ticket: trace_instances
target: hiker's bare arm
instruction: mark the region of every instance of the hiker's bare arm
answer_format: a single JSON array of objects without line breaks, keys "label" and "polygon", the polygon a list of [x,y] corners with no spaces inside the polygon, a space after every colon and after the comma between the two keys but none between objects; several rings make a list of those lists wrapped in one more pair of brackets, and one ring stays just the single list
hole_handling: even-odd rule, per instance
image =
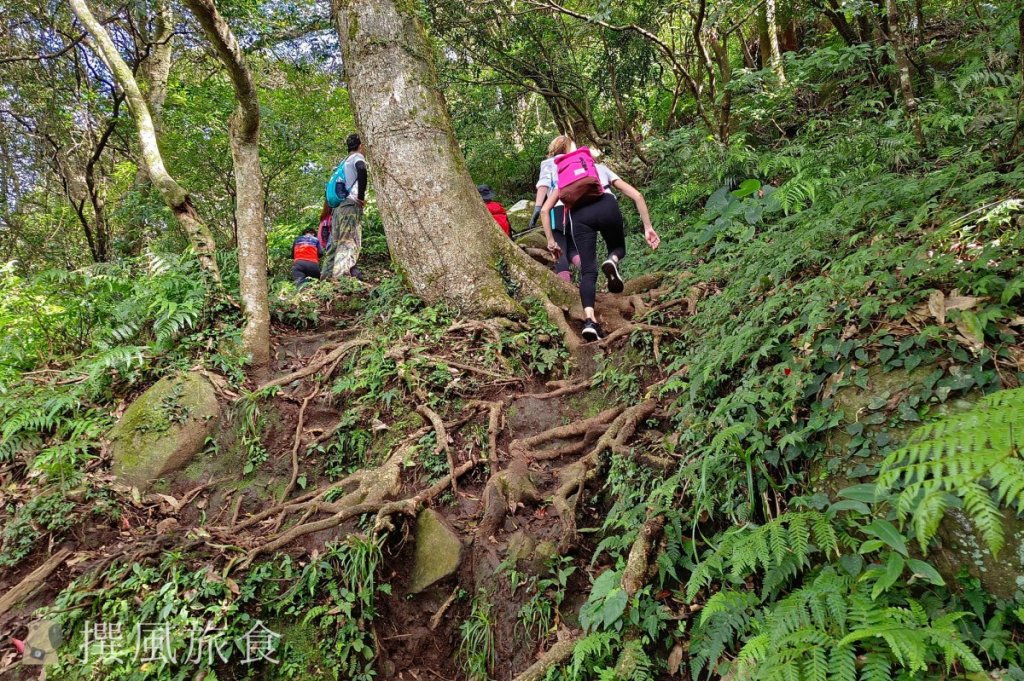
[{"label": "hiker's bare arm", "polygon": [[541,209],[541,219],[548,245],[548,250],[557,256],[561,249],[558,246],[553,237],[550,212],[558,201],[559,191],[557,187],[548,193],[548,196]]},{"label": "hiker's bare arm", "polygon": [[613,186],[625,195],[632,199],[636,205],[644,227],[645,238],[652,249],[656,249],[660,243],[660,238],[653,228],[646,202],[642,194],[634,187],[621,179],[613,180]]},{"label": "hiker's bare arm", "polygon": [[539,208],[543,203],[547,195],[548,187],[544,186],[539,186],[537,190],[535,198],[535,206]]}]

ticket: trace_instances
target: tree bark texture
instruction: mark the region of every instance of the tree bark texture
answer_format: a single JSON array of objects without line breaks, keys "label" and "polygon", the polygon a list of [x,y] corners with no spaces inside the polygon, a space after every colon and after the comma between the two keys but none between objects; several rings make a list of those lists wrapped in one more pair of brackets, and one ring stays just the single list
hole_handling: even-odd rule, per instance
[{"label": "tree bark texture", "polygon": [[166,170],[156,137],[156,132],[148,104],[141,91],[132,71],[121,56],[107,31],[95,17],[84,0],[69,0],[73,11],[92,38],[98,53],[107,65],[118,84],[125,93],[126,101],[136,124],[144,161],[151,180],[165,203],[171,210],[187,234],[201,265],[210,275],[216,284],[220,285],[221,279],[215,256],[216,247],[212,234],[195,210],[187,193]]},{"label": "tree bark texture", "polygon": [[776,4],[776,0],[765,0],[765,19],[768,42],[770,64],[772,69],[780,83],[786,83],[784,67],[782,61],[781,51],[779,42]]},{"label": "tree bark texture", "polygon": [[186,0],[187,5],[199,21],[230,76],[235,93],[236,107],[230,119],[230,137],[234,171],[240,290],[246,320],[242,342],[256,367],[265,367],[270,361],[270,322],[267,273],[267,249],[264,213],[263,180],[259,154],[260,120],[258,94],[243,52],[230,27],[219,12],[212,0]]},{"label": "tree bark texture", "polygon": [[357,126],[362,136],[386,234],[393,258],[415,292],[429,301],[445,299],[467,313],[483,315],[518,314],[521,310],[507,289],[498,265],[503,262],[508,278],[525,286],[527,293],[535,293],[538,285],[565,294],[554,275],[532,261],[503,234],[482,203],[455,139],[443,95],[440,90],[428,41],[410,6],[400,6],[393,0],[333,0],[333,11],[342,48],[346,79]]},{"label": "tree bark texture", "polygon": [[911,77],[911,66],[896,0],[885,0],[888,36],[891,45],[892,45],[898,71],[899,87],[908,119],[910,123],[914,137],[920,147],[926,146]]}]

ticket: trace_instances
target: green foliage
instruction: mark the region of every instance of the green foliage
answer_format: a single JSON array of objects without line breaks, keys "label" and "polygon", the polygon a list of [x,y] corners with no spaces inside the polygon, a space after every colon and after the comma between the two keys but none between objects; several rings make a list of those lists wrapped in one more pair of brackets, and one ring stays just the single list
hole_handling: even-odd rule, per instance
[{"label": "green foliage", "polygon": [[569,353],[563,342],[561,331],[551,322],[542,304],[537,299],[528,299],[523,302],[529,314],[527,329],[515,332],[503,331],[495,351],[510,356],[513,363],[526,369],[535,375],[550,376],[565,372],[569,359]]},{"label": "green foliage", "polygon": [[492,606],[486,593],[481,591],[472,599],[470,615],[459,625],[460,637],[459,656],[463,671],[469,681],[489,681],[492,677],[496,660],[496,652],[491,614]]},{"label": "green foliage", "polygon": [[[303,566],[285,555],[253,566],[242,579],[225,578],[207,566],[194,568],[182,554],[168,551],[157,565],[147,566],[136,563],[113,567],[94,584],[87,576],[62,591],[53,604],[51,616],[61,624],[68,641],[61,649],[61,662],[52,672],[65,679],[90,679],[98,672],[108,679],[176,680],[179,666],[159,660],[141,665],[135,660],[136,644],[133,634],[138,624],[165,626],[169,633],[168,654],[183,661],[197,633],[221,630],[217,637],[219,653],[214,655],[212,665],[205,655],[189,663],[191,673],[215,674],[221,667],[220,654],[231,664],[241,664],[245,636],[258,622],[280,636],[273,654],[280,664],[264,663],[246,666],[262,678],[286,679],[309,674],[366,681],[376,677],[372,659],[377,655],[371,626],[376,615],[375,596],[391,592],[388,585],[378,583],[376,574],[383,562],[380,542],[352,535]],[[85,629],[89,623],[120,624],[124,636],[112,641],[103,661],[97,662],[98,644],[91,648],[91,662],[85,665],[82,651]]]},{"label": "green foliage", "polygon": [[945,418],[919,428],[912,433],[906,445],[893,452],[883,461],[878,481],[880,495],[898,488],[896,507],[901,522],[911,515],[914,534],[924,552],[937,531],[946,509],[953,505],[961,505],[994,554],[998,554],[1005,541],[1001,507],[1008,507],[1018,513],[1024,511],[1024,463],[1021,459],[1021,445],[1024,441],[1024,388],[998,392],[983,399],[970,411]]},{"label": "green foliage", "polygon": [[742,584],[746,577],[758,570],[765,572],[764,585],[766,596],[773,595],[803,568],[808,566],[811,553],[836,554],[839,548],[838,536],[830,520],[825,514],[815,511],[787,512],[759,527],[744,526],[730,529],[716,538],[716,546],[697,566],[691,575],[686,591],[687,600],[692,600],[700,589],[707,588],[713,580],[727,578],[734,584]]},{"label": "green foliage", "polygon": [[76,505],[68,499],[59,491],[33,497],[17,510],[11,508],[5,509],[12,520],[5,525],[2,534],[2,549],[0,549],[0,567],[9,567],[14,566],[36,549],[43,548],[42,539],[49,534],[58,534],[74,525],[78,518],[74,512]]},{"label": "green foliage", "polygon": [[[542,640],[552,632],[556,617],[560,617],[559,609],[565,598],[569,578],[576,569],[570,556],[552,556],[546,563],[546,574],[539,576],[531,576],[527,581],[525,587],[530,595],[519,611],[518,616],[517,629],[526,640]],[[513,592],[517,588],[513,584]]]},{"label": "green foliage", "polygon": [[[846,681],[892,679],[892,666],[902,667],[912,676],[939,665],[948,673],[954,665],[962,665],[967,671],[980,671],[980,661],[961,639],[956,623],[968,613],[929,611],[913,598],[898,606],[880,607],[874,597],[869,597],[865,583],[827,569],[807,585],[752,617],[752,634],[738,653],[736,678],[771,681],[785,679],[838,679]],[[701,632],[714,619],[738,624],[752,604],[738,600],[725,605],[724,599],[713,608],[710,600],[702,614],[698,628]],[[868,661],[858,675],[855,663],[858,653]]]},{"label": "green foliage", "polygon": [[[238,434],[240,443],[245,453],[245,463],[243,467],[243,474],[250,474],[269,458],[269,454],[263,442],[263,437],[267,424],[267,418],[259,402],[270,395],[259,392],[252,392],[244,395],[237,403],[239,422]],[[277,393],[278,388],[271,388],[269,394]]]}]

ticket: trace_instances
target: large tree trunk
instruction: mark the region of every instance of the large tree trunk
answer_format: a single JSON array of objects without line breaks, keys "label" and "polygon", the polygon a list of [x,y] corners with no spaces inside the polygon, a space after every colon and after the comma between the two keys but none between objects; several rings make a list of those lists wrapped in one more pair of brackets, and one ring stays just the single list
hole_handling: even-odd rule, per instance
[{"label": "large tree trunk", "polygon": [[256,367],[265,367],[270,360],[268,287],[267,276],[267,249],[264,220],[263,181],[259,155],[260,114],[257,91],[243,52],[232,31],[211,0],[186,0],[187,5],[196,16],[228,71],[233,84],[237,104],[230,121],[230,134],[235,183],[236,217],[241,296],[246,317],[243,342]]},{"label": "large tree trunk", "polygon": [[153,120],[146,101],[131,70],[121,56],[106,29],[94,16],[84,0],[69,0],[73,11],[92,38],[98,53],[110,69],[115,79],[125,94],[128,105],[136,124],[144,161],[150,178],[165,203],[171,210],[187,234],[201,265],[210,275],[216,284],[220,285],[221,279],[215,256],[216,246],[211,232],[197,214],[187,193],[166,170],[158,144]]},{"label": "large tree trunk", "polygon": [[482,203],[454,137],[446,105],[439,89],[431,51],[424,32],[408,4],[401,11],[394,0],[332,0],[354,118],[363,137],[390,251],[414,291],[429,301],[445,299],[465,312],[486,315],[518,314],[521,310],[502,279],[502,265],[510,280],[526,288],[526,293],[537,292],[537,283],[552,291],[562,290],[558,279],[525,256],[501,231]]}]

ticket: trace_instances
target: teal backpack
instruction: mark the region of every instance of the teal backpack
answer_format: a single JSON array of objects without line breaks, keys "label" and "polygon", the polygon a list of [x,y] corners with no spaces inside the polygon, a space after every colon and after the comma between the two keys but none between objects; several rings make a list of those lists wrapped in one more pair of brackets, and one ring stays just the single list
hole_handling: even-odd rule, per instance
[{"label": "teal backpack", "polygon": [[344,169],[348,159],[347,158],[339,164],[325,186],[326,201],[331,208],[335,208],[348,198],[349,193]]}]

